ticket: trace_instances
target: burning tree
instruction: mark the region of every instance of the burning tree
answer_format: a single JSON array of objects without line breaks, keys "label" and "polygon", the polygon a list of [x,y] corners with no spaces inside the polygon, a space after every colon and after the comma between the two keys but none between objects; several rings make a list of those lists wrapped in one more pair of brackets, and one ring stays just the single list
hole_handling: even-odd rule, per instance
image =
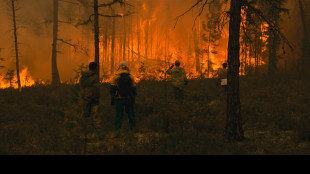
[{"label": "burning tree", "polygon": [[13,23],[14,39],[15,50],[16,60],[16,71],[18,87],[19,91],[21,92],[22,89],[21,88],[20,76],[19,71],[19,60],[18,43],[17,31],[16,18],[16,13],[15,0],[11,0],[12,4],[12,11]]},{"label": "burning tree", "polygon": [[[241,12],[242,3],[240,0],[231,0],[229,15],[230,19],[229,27],[228,60],[228,79],[227,102],[227,110],[226,131],[227,139],[239,141],[244,139],[244,136],[242,124],[241,107],[239,85],[239,72],[240,62],[239,58],[240,54],[240,45],[239,41],[240,37]],[[202,2],[202,6],[199,15],[201,15],[204,9],[208,2],[208,0],[197,0],[197,2],[187,11],[181,15],[177,17],[177,20],[184,15],[189,11],[197,6]]]},{"label": "burning tree", "polygon": [[[272,29],[274,35],[278,36],[278,38],[282,40],[292,48],[290,44],[284,35],[280,32],[280,28],[275,18],[270,19],[260,10],[256,8],[247,0],[230,0],[230,10],[228,11],[229,19],[229,30],[228,53],[228,80],[227,103],[226,136],[231,140],[239,141],[244,139],[244,134],[242,124],[241,106],[240,97],[239,79],[240,69],[240,33],[242,17],[242,8],[245,8],[249,10],[248,12],[252,13],[261,20],[267,23],[270,29]],[[195,4],[188,10],[179,16],[177,17],[177,21],[188,12],[201,4],[198,16],[200,16],[207,5],[209,1],[207,0],[197,0]],[[280,8],[283,4],[284,1],[280,1],[274,2],[280,10],[284,10]],[[266,0],[267,3],[271,3],[271,1]],[[277,16],[280,15],[278,11]]]},{"label": "burning tree", "polygon": [[202,36],[202,40],[207,46],[203,49],[203,53],[207,53],[207,58],[206,62],[207,66],[205,72],[204,70],[204,75],[206,72],[209,79],[210,75],[210,74],[213,69],[211,57],[212,55],[216,55],[217,53],[216,49],[219,45],[218,46],[218,42],[222,37],[222,32],[224,25],[222,21],[221,22],[222,16],[222,7],[224,3],[225,2],[221,2],[221,0],[215,0],[209,3],[209,12],[206,16],[206,18],[202,25],[203,32],[201,38]]},{"label": "burning tree", "polygon": [[[0,56],[0,61],[5,61],[5,59],[1,57]],[[0,65],[0,68],[4,68],[4,66]],[[0,53],[2,49],[3,48],[0,48]]]},{"label": "burning tree", "polygon": [[272,75],[274,74],[277,69],[277,62],[279,58],[277,51],[279,48],[281,40],[278,33],[275,31],[273,30],[281,28],[279,23],[281,19],[281,13],[288,13],[288,9],[283,8],[283,7],[287,0],[275,0],[273,1],[267,1],[267,4],[269,4],[268,8],[267,17],[273,25],[268,27],[268,31],[269,37],[268,36],[269,62],[269,74]]}]

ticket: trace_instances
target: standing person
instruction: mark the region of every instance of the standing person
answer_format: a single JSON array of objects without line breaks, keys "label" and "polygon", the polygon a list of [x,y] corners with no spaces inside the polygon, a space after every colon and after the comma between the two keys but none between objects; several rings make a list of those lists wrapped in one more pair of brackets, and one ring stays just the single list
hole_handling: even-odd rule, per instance
[{"label": "standing person", "polygon": [[83,103],[83,114],[85,118],[89,117],[98,109],[99,101],[99,89],[100,87],[99,78],[96,72],[98,67],[98,64],[94,62],[91,62],[89,65],[89,70],[86,72],[82,72],[82,75],[80,79],[80,85],[81,89],[80,92],[82,97]]},{"label": "standing person", "polygon": [[[122,61],[124,62],[121,62],[118,69],[113,78],[111,82],[110,88],[110,92],[112,99],[111,105],[116,105],[116,109],[115,128],[118,132],[121,128],[124,109],[128,115],[130,128],[132,131],[135,127],[135,112],[134,110],[135,98],[137,94],[136,85],[134,78],[130,73],[126,62]],[[115,99],[115,104],[114,102]]]},{"label": "standing person", "polygon": [[227,63],[223,63],[222,66],[224,68],[220,68],[218,69],[217,86],[219,86],[219,85],[223,87],[226,92],[227,90]]},{"label": "standing person", "polygon": [[180,67],[180,61],[177,60],[174,65],[173,65],[168,69],[166,73],[170,75],[171,75],[172,79],[172,87],[173,85],[175,95],[175,99],[178,101],[183,102],[184,96],[184,86],[188,84],[188,80],[186,76],[186,74],[184,68]]}]

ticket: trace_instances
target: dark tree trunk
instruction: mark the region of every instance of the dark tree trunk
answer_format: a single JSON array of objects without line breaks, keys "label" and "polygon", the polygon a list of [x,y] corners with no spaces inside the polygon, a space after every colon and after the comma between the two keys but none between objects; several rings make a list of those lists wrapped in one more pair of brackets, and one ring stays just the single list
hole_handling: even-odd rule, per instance
[{"label": "dark tree trunk", "polygon": [[124,31],[123,36],[123,51],[122,49],[123,57],[123,61],[126,61],[126,46],[127,38],[126,25],[126,21],[124,17],[123,19],[123,27]]},{"label": "dark tree trunk", "polygon": [[98,65],[97,70],[98,78],[99,76],[100,69],[99,62],[99,21],[98,17],[99,19],[98,10],[98,0],[94,0],[94,33],[95,49],[95,60],[94,60],[97,64]]},{"label": "dark tree trunk", "polygon": [[16,21],[15,6],[14,0],[12,0],[12,5],[13,19],[14,35],[14,39],[15,39],[14,43],[15,45],[16,61],[16,68],[18,88],[21,93],[21,84],[20,80],[19,65],[19,59],[18,44],[17,32]]},{"label": "dark tree trunk", "polygon": [[131,18],[130,22],[131,20],[131,61],[134,62],[134,35],[133,32],[134,34],[133,29],[133,21],[132,23],[133,20],[131,15],[130,19]]},{"label": "dark tree trunk", "polygon": [[138,49],[137,47],[138,51],[138,62],[142,61],[141,60],[140,51],[140,20],[139,11],[140,13],[139,8],[140,6],[139,5],[140,1],[137,1],[137,11],[136,9],[137,13],[137,45]]},{"label": "dark tree trunk", "polygon": [[301,64],[303,71],[305,67],[304,63],[305,64],[307,61],[308,63],[310,62],[309,57],[310,53],[309,55],[309,48],[310,48],[307,26],[304,12],[304,8],[303,5],[302,0],[299,0],[299,4],[300,12],[302,23],[303,28],[304,36],[302,40],[302,51]]},{"label": "dark tree trunk", "polygon": [[277,53],[277,38],[275,34],[274,34],[270,28],[269,29],[269,39],[268,37],[269,43],[268,47],[269,51],[269,62],[268,67],[269,75],[272,76],[273,76],[277,68],[276,66],[277,62],[277,58],[276,55],[277,57],[276,51]]},{"label": "dark tree trunk", "polygon": [[[96,73],[99,78],[98,79],[98,84],[100,81],[100,68],[99,51],[99,23],[98,6],[98,0],[94,0],[94,36],[95,56],[95,60],[94,60],[97,64],[97,66]],[[96,94],[97,94],[95,99],[96,103],[94,104],[99,105],[100,95],[100,90],[98,87]]]},{"label": "dark tree trunk", "polygon": [[[116,23],[115,18],[113,18],[112,21],[112,39],[111,43],[112,41],[111,46],[111,61],[110,59],[111,67],[111,74],[115,73],[114,72],[114,64],[115,60],[114,62],[115,57],[114,59],[115,49],[115,21]],[[112,8],[112,15],[114,15],[114,11]]]},{"label": "dark tree trunk", "polygon": [[104,57],[103,55],[104,58],[103,63],[107,64],[108,62],[108,48],[107,50],[108,44],[108,29],[106,26],[104,32],[103,46],[104,52]]},{"label": "dark tree trunk", "polygon": [[233,140],[238,141],[244,139],[244,134],[242,125],[241,104],[240,100],[239,81],[239,72],[240,62],[239,58],[240,54],[240,45],[239,41],[240,37],[241,10],[242,5],[240,0],[231,0],[230,17],[229,33],[228,54],[228,79],[227,102],[227,113],[226,130],[226,134],[229,140]]},{"label": "dark tree trunk", "polygon": [[52,85],[55,86],[56,86],[60,84],[60,78],[58,69],[57,64],[57,49],[58,31],[58,0],[53,0],[53,6],[54,10],[53,19],[53,37],[52,54]]},{"label": "dark tree trunk", "polygon": [[148,58],[148,42],[149,28],[149,21],[147,20],[145,28],[145,58]]},{"label": "dark tree trunk", "polygon": [[197,32],[197,30],[195,30],[194,33],[194,40],[195,54],[196,70],[197,73],[201,74],[200,63],[200,58],[199,49],[199,45],[198,41],[199,35]]}]

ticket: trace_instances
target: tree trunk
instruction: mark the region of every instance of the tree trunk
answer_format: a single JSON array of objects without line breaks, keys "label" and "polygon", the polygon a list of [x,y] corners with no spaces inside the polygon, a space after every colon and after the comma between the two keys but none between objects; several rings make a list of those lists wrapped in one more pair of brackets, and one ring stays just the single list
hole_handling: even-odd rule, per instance
[{"label": "tree trunk", "polygon": [[99,63],[100,62],[99,57],[100,56],[99,53],[99,23],[98,6],[98,0],[94,0],[94,38],[95,44],[94,42],[95,46],[95,57],[94,61],[96,62],[98,67],[97,68],[97,72],[96,72],[99,78],[100,73],[98,72],[100,72],[100,68]]},{"label": "tree trunk", "polygon": [[18,88],[21,93],[22,88],[21,90],[21,87],[20,77],[19,68],[19,57],[18,46],[17,31],[16,22],[15,7],[14,0],[12,0],[12,5],[13,19],[14,35],[15,41],[15,45],[16,61],[16,68]]},{"label": "tree trunk", "polygon": [[60,83],[60,78],[58,69],[57,64],[57,49],[58,31],[58,0],[53,0],[54,15],[53,18],[53,37],[52,54],[52,85],[55,86],[59,85]]},{"label": "tree trunk", "polygon": [[240,58],[239,60],[240,52],[240,45],[239,41],[240,37],[241,10],[241,1],[237,0],[231,0],[230,17],[229,32],[228,55],[228,79],[227,102],[227,113],[226,130],[226,134],[229,140],[233,140],[238,141],[244,139],[244,134],[242,126],[241,104],[240,100],[239,81],[239,76]]},{"label": "tree trunk", "polygon": [[197,30],[195,28],[194,35],[194,42],[195,52],[196,68],[196,72],[200,74],[201,74],[200,63],[200,58],[199,49],[199,45],[198,40],[199,34],[197,34]]},{"label": "tree trunk", "polygon": [[108,44],[108,29],[106,25],[104,32],[103,46],[104,52],[104,57],[103,55],[104,59],[103,63],[107,64],[108,62],[108,48],[107,50]]},{"label": "tree trunk", "polygon": [[149,56],[151,60],[153,57],[153,29],[152,20],[150,20],[150,56]]},{"label": "tree trunk", "polygon": [[300,12],[302,23],[303,28],[304,36],[302,40],[302,50],[301,65],[303,70],[305,69],[305,65],[303,65],[307,62],[309,62],[309,49],[310,47],[307,27],[304,11],[302,0],[299,0],[299,4]]},{"label": "tree trunk", "polygon": [[148,58],[148,39],[149,31],[148,33],[149,29],[149,21],[147,18],[145,29],[145,58]]},{"label": "tree trunk", "polygon": [[134,35],[133,32],[134,34],[133,29],[133,21],[132,23],[133,20],[131,15],[130,19],[131,18],[130,22],[131,20],[131,61],[134,62]]},{"label": "tree trunk", "polygon": [[276,45],[276,37],[275,35],[269,27],[269,43],[268,47],[269,51],[269,62],[268,67],[269,75],[272,76],[274,75],[276,68],[276,50],[277,52]]},{"label": "tree trunk", "polygon": [[[98,0],[94,0],[94,35],[95,53],[95,61],[97,65],[96,73],[99,78],[98,77],[98,82],[100,82],[100,70],[99,49],[99,23],[98,6]],[[96,94],[95,104],[98,105],[99,105],[100,95],[100,88],[98,88]]]},{"label": "tree trunk", "polygon": [[141,60],[140,51],[140,24],[139,11],[140,13],[139,8],[139,2],[141,1],[137,1],[137,11],[136,9],[137,13],[137,45],[138,49],[137,47],[138,51],[138,62],[142,61]]},{"label": "tree trunk", "polygon": [[[116,23],[115,18],[113,18],[112,21],[112,39],[111,43],[112,41],[111,46],[111,59],[110,63],[111,67],[111,76],[114,72],[114,61],[115,57],[114,59],[115,49],[115,21]],[[112,15],[114,15],[114,11],[112,8]]]}]

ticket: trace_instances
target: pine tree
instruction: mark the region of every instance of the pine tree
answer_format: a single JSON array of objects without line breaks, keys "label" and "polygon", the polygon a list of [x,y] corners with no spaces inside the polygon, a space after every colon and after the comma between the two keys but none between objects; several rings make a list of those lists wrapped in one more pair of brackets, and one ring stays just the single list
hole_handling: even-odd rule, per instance
[{"label": "pine tree", "polygon": [[239,41],[240,37],[241,12],[242,3],[240,0],[231,0],[231,4],[229,13],[230,13],[229,33],[228,54],[228,79],[227,102],[227,109],[226,132],[228,139],[232,140],[239,141],[244,139],[244,135],[242,123],[241,106],[240,98],[239,77],[239,72],[240,62],[239,58],[240,54],[240,45]]},{"label": "pine tree", "polygon": [[277,53],[280,47],[280,38],[278,34],[275,30],[280,28],[281,16],[284,13],[288,13],[288,9],[285,9],[284,6],[287,0],[275,0],[271,1],[265,0],[268,1],[264,4],[267,4],[269,8],[268,7],[267,17],[271,22],[274,25],[268,27],[268,33],[269,35],[268,40],[269,60],[269,66],[268,70],[270,75],[274,75],[274,74],[277,70],[277,64],[279,57]]},{"label": "pine tree", "polygon": [[21,93],[22,88],[21,90],[21,85],[19,69],[19,58],[18,41],[17,29],[16,20],[16,13],[15,0],[10,1],[12,2],[12,9],[13,23],[14,39],[15,50],[16,58],[16,72],[18,88]]},{"label": "pine tree", "polygon": [[59,4],[58,0],[53,0],[53,35],[52,55],[52,85],[55,86],[60,84],[60,78],[58,69],[57,64],[57,50],[58,32],[58,8]]}]

